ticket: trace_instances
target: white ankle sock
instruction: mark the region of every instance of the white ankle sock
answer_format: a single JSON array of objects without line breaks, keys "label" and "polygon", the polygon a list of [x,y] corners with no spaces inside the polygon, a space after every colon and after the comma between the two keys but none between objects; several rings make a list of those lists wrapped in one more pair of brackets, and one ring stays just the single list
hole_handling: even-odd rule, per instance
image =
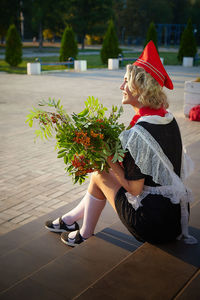
[{"label": "white ankle sock", "polygon": [[[77,229],[76,231],[70,232],[68,236],[69,239],[74,240],[77,233]],[[85,239],[86,241],[86,239],[82,237],[84,241]]]},{"label": "white ankle sock", "polygon": [[95,228],[101,213],[106,203],[106,199],[102,200],[95,197],[87,192],[87,196],[85,200],[85,206],[84,213],[83,224],[80,230],[80,233],[82,237],[86,239],[93,235]]},{"label": "white ankle sock", "polygon": [[[64,223],[67,224],[68,227],[71,228],[70,226],[74,226],[74,222],[78,221],[78,220],[83,218],[84,214],[85,199],[88,197],[88,193],[86,193],[82,200],[79,203],[75,208],[65,214],[61,217]],[[53,222],[54,225],[59,225],[59,218],[54,221]],[[73,230],[73,227],[72,228]]]},{"label": "white ankle sock", "polygon": [[59,227],[59,218],[58,218],[52,222],[54,226],[55,227]]},{"label": "white ankle sock", "polygon": [[[87,192],[79,204],[73,209],[69,212],[62,216],[62,219],[65,223],[70,229],[75,229],[75,224],[73,223],[84,217],[82,227],[80,231],[81,236],[86,239],[86,238],[91,237],[93,233],[101,213],[106,203],[106,199],[102,200],[95,197],[89,193]],[[59,228],[59,218],[57,218],[53,223],[55,227],[58,226]],[[74,238],[76,234],[76,231],[74,231],[69,234],[69,238]]]},{"label": "white ankle sock", "polygon": [[70,232],[68,236],[68,238],[73,239],[75,238],[77,231],[72,231],[74,232]]},{"label": "white ankle sock", "polygon": [[[60,225],[59,222],[59,218],[58,218],[52,222],[54,226],[55,230],[57,227],[58,229]],[[73,230],[74,229],[75,231],[75,224],[74,223],[70,225],[69,225],[65,223],[69,229]]]}]

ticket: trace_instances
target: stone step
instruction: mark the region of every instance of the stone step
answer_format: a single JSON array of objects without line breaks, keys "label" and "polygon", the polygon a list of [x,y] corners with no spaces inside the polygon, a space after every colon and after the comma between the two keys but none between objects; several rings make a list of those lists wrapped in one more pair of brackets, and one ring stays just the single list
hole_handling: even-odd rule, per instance
[{"label": "stone step", "polygon": [[115,300],[122,299],[122,294],[124,299],[140,299],[155,300],[159,299],[166,300],[173,299],[177,293],[197,271],[197,267],[181,260],[173,255],[170,254],[156,246],[146,243],[138,249],[138,250],[131,254],[100,279],[86,290],[75,298],[80,300],[89,299],[96,299],[94,300],[107,299]]},{"label": "stone step", "polygon": [[[107,299],[133,299],[133,295],[139,295],[143,293],[152,297],[147,299],[167,299],[169,294],[180,298],[192,293],[192,286],[196,286],[199,282],[199,276],[200,258],[200,245],[183,245],[179,242],[157,247],[147,244],[142,245],[131,236],[120,222],[118,217],[108,203],[105,208],[96,228],[96,235],[75,249],[68,247],[61,242],[59,234],[48,232],[44,227],[44,222],[50,218],[54,219],[68,211],[81,200],[77,199],[76,203],[71,203],[0,237],[0,288],[1,292],[0,299],[45,299],[69,299],[78,298],[97,299],[96,290],[100,296],[99,286]],[[196,201],[192,206],[191,213],[190,232],[200,241],[200,203],[197,196]],[[157,287],[158,283],[162,286],[165,292]],[[142,279],[145,283],[145,290],[141,283]],[[95,298],[90,298],[92,292]],[[135,299],[146,299],[136,297]],[[127,282],[127,274],[129,274]]]},{"label": "stone step", "polygon": [[199,300],[200,298],[200,270],[198,270],[187,284],[184,289],[180,291],[180,292],[175,299],[176,300]]},{"label": "stone step", "polygon": [[1,274],[0,281],[1,299],[50,299],[71,299],[80,293],[110,270],[114,266],[135,250],[141,245],[127,231],[121,223],[110,205],[106,205],[98,225],[96,235],[75,249],[68,247],[61,242],[59,234],[48,232],[44,227],[44,221],[51,217],[55,218],[72,208],[76,203],[73,203],[57,210],[53,212],[0,237],[1,248],[0,265],[0,269],[5,271]]},{"label": "stone step", "polygon": [[[186,245],[179,241],[173,243],[157,246],[146,243],[139,247],[135,252],[131,253],[93,284],[74,298],[82,300],[87,299],[111,299],[115,300],[122,299],[122,294],[124,299],[128,299],[155,300],[159,299],[166,300],[172,299],[189,300],[200,300],[200,244],[192,245]],[[192,207],[191,214],[191,220],[190,233],[200,240],[200,224],[199,220],[200,206],[199,202]]]}]

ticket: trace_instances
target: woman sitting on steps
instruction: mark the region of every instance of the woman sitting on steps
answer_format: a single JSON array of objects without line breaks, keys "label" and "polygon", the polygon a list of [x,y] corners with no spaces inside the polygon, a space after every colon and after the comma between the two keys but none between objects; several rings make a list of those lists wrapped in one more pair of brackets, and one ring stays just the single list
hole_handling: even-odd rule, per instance
[{"label": "woman sitting on steps", "polygon": [[[163,86],[173,90],[173,84],[162,64],[154,44],[150,41],[137,61],[132,65],[128,65],[124,79],[120,88],[123,93],[122,103],[131,105],[136,113],[130,124],[130,129],[123,131],[119,137],[123,147],[127,151],[122,164],[112,162],[112,158],[108,158],[109,172],[94,172],[91,177],[87,193],[78,205],[60,218],[46,222],[46,229],[55,232],[62,232],[61,241],[70,246],[77,246],[92,236],[101,213],[107,200],[112,205],[122,222],[133,236],[140,241],[147,241],[151,243],[162,243],[181,239],[190,244],[197,243],[196,239],[188,234],[188,209],[191,195],[184,185],[182,180],[187,175],[183,173],[186,169],[179,128],[173,115],[167,111],[168,105],[167,98],[163,91]],[[77,221],[83,218],[83,223],[80,229]]]}]

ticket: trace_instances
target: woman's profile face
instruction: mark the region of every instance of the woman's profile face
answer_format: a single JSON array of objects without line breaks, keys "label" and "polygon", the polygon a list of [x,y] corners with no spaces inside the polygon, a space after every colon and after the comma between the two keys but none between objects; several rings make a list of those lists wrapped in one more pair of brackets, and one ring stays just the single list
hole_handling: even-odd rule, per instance
[{"label": "woman's profile face", "polygon": [[123,96],[122,100],[122,104],[129,104],[133,106],[136,106],[136,108],[139,104],[138,99],[139,95],[132,95],[132,94],[129,89],[128,87],[128,83],[126,73],[124,79],[124,80],[121,86],[120,87],[121,91],[122,89]]}]

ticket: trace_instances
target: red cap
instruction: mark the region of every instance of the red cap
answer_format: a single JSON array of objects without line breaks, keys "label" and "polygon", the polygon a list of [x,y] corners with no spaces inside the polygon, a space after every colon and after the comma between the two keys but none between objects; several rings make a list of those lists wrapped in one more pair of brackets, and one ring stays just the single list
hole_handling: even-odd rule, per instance
[{"label": "red cap", "polygon": [[146,46],[140,56],[133,64],[142,68],[145,69],[146,72],[150,73],[153,78],[163,87],[164,86],[168,88],[169,89],[173,89],[173,84],[164,67],[161,61],[158,53],[153,41],[150,41]]}]

